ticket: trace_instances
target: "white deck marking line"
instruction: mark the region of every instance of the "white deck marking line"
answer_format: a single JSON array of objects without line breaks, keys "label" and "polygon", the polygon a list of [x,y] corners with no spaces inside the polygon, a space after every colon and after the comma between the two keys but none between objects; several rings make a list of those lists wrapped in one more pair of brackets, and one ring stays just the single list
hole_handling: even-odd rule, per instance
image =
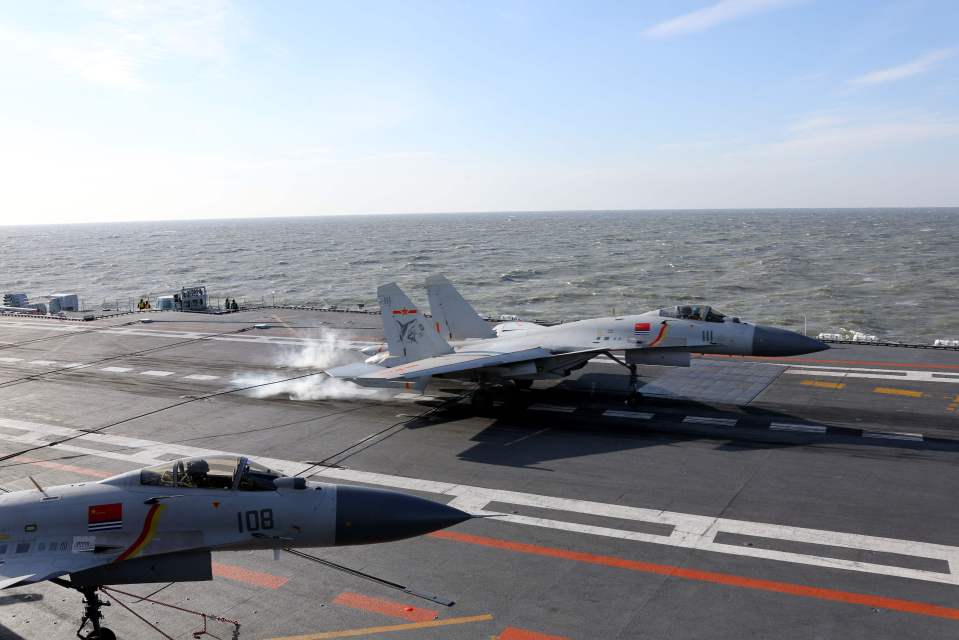
[{"label": "white deck marking line", "polygon": [[174,375],[175,372],[158,370],[149,370],[147,371],[140,372],[140,375],[152,376],[157,377],[164,377]]},{"label": "white deck marking line", "polygon": [[0,362],[9,362],[7,363],[19,362],[23,360],[22,358],[12,357],[0,357]]},{"label": "white deck marking line", "polygon": [[704,417],[696,416],[686,416],[683,420],[684,423],[693,423],[717,425],[728,426],[735,426],[739,419],[725,418]]},{"label": "white deck marking line", "polygon": [[49,360],[33,360],[27,364],[45,366],[57,364],[57,361]]},{"label": "white deck marking line", "polygon": [[220,376],[203,374],[192,374],[190,375],[184,376],[184,379],[200,381],[206,381],[218,379],[220,378]]},{"label": "white deck marking line", "polygon": [[924,436],[918,433],[896,432],[884,432],[862,431],[862,437],[882,439],[902,440],[909,441],[924,441]]},{"label": "white deck marking line", "polygon": [[784,423],[772,422],[769,427],[771,430],[804,432],[817,433],[824,433],[827,431],[827,427],[819,425],[814,425],[790,423]]},{"label": "white deck marking line", "polygon": [[806,366],[799,368],[789,368],[783,373],[797,375],[833,377],[878,379],[895,380],[910,382],[935,382],[959,384],[959,377],[941,377],[948,374],[943,374],[935,372],[921,371],[908,371],[901,374],[867,372],[870,370],[852,369],[838,370],[816,369]]},{"label": "white deck marking line", "polygon": [[650,413],[620,410],[605,410],[603,414],[605,416],[611,417],[632,419],[645,420],[651,419],[655,414]]},{"label": "white deck marking line", "polygon": [[528,409],[532,411],[545,411],[567,413],[571,413],[576,411],[577,407],[573,406],[565,406],[546,404],[538,404],[529,405]]},{"label": "white deck marking line", "polygon": [[101,368],[101,372],[102,371],[113,373],[125,373],[131,371],[133,368],[123,367],[109,366],[111,367],[107,367]]},{"label": "white deck marking line", "polygon": [[[405,490],[453,496],[451,504],[478,515],[498,515],[490,522],[503,521],[518,524],[675,547],[692,548],[713,552],[925,581],[959,586],[959,547],[848,533],[720,518],[518,492],[339,468],[321,468],[313,475],[321,479],[350,481]],[[55,449],[126,462],[139,466],[169,462],[162,457],[170,454],[182,456],[238,455],[233,453],[110,434],[88,434],[66,427],[0,418],[0,426],[24,432],[22,436],[0,435],[0,441],[23,443],[48,444],[47,436],[79,436],[71,443],[51,447]],[[716,543],[715,536],[720,533],[732,533],[804,543],[833,546],[941,560],[949,564],[949,573],[899,567],[795,553]],[[563,521],[484,511],[484,506],[496,502],[673,526],[671,534],[666,536]],[[291,476],[313,466],[301,462],[253,456],[259,462]],[[111,452],[79,446],[85,441],[143,450],[135,453]]]}]

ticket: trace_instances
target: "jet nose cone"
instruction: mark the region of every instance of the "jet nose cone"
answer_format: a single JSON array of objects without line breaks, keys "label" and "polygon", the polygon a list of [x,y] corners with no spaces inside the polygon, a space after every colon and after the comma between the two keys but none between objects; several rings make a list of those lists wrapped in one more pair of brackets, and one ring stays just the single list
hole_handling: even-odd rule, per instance
[{"label": "jet nose cone", "polygon": [[391,491],[361,487],[337,486],[335,544],[342,545],[379,543],[417,536],[448,527],[471,518],[469,514],[449,506],[421,498]]},{"label": "jet nose cone", "polygon": [[790,331],[769,326],[757,325],[754,331],[752,350],[752,355],[761,356],[782,357],[812,353],[828,349],[828,345],[818,340]]}]

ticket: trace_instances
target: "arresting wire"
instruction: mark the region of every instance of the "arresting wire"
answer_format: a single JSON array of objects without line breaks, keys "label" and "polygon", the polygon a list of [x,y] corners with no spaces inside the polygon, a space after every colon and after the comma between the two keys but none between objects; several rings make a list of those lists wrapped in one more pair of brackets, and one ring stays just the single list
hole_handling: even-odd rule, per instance
[{"label": "arresting wire", "polygon": [[12,453],[0,456],[0,462],[6,461],[34,451],[63,444],[90,434],[96,434],[119,425],[198,401],[220,396],[310,377],[324,373],[320,371],[313,371],[292,377],[214,392],[199,396],[194,396],[172,404],[122,419],[94,429],[86,429],[77,434],[44,444],[31,447]]},{"label": "arresting wire", "polygon": [[40,378],[44,376],[70,371],[78,370],[113,360],[142,355],[189,344],[218,337],[245,332],[251,330],[252,326],[188,339],[173,343],[101,358],[73,366],[59,368],[32,374],[0,383],[0,389]]}]

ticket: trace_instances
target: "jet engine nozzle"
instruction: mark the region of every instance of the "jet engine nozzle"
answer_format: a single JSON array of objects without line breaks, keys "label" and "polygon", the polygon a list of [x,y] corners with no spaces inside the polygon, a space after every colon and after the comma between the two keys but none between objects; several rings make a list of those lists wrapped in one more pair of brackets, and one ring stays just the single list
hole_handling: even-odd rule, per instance
[{"label": "jet engine nozzle", "polygon": [[422,498],[392,491],[362,487],[341,485],[336,487],[336,512],[335,545],[346,545],[378,543],[402,539],[430,533],[470,519],[470,515],[458,509]]},{"label": "jet engine nozzle", "polygon": [[817,340],[792,331],[764,325],[755,325],[752,344],[752,355],[756,356],[777,357],[782,357],[806,354],[829,349],[829,345]]}]

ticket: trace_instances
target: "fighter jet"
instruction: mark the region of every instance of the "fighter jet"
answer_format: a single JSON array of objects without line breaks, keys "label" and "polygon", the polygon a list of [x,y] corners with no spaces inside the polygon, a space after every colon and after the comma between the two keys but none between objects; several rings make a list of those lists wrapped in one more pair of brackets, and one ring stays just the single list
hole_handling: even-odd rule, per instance
[{"label": "fighter jet", "polygon": [[526,322],[506,322],[491,328],[445,278],[433,275],[427,282],[433,318],[427,319],[394,282],[377,288],[387,348],[364,362],[328,369],[326,374],[365,386],[423,388],[431,377],[463,380],[478,383],[479,389],[473,396],[474,404],[485,406],[490,402],[488,389],[506,383],[525,389],[535,380],[564,378],[602,353],[630,370],[632,394],[628,401],[633,404],[641,397],[636,390],[636,365],[689,366],[691,353],[783,357],[815,352],[830,348],[823,342],[783,329],[750,323],[723,314],[706,305],[679,305],[638,314],[589,319],[549,326]]},{"label": "fighter jet", "polygon": [[[183,459],[125,473],[97,482],[58,486],[0,494],[0,589],[48,580],[83,593],[86,609],[77,635],[92,640],[113,640],[114,633],[102,625],[98,589],[105,585],[212,580],[211,551],[338,546],[386,542],[425,534],[466,520],[471,516],[454,508],[420,498],[386,490],[312,482],[300,477],[288,477],[244,457],[219,456]],[[89,622],[93,631],[80,635]]]}]

